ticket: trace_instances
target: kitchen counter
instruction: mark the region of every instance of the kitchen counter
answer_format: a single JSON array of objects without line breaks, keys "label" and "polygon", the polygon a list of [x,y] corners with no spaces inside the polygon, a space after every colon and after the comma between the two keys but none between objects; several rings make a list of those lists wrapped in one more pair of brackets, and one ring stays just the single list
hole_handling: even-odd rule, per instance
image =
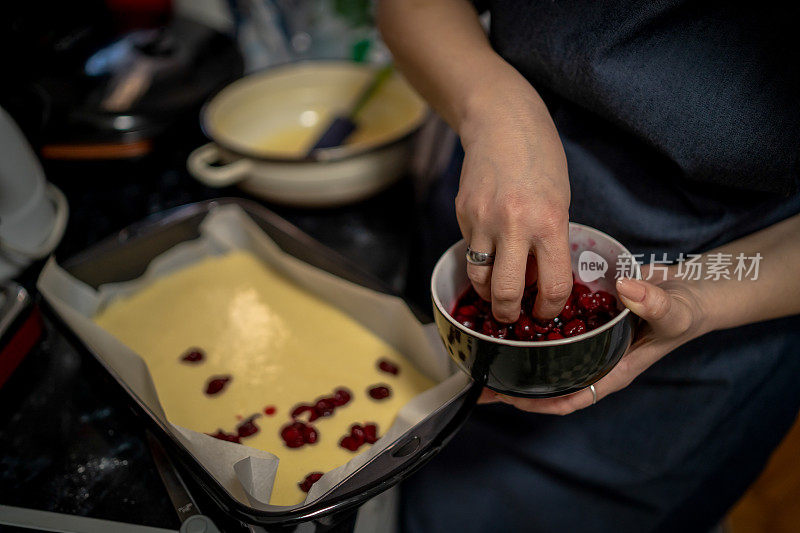
[{"label": "kitchen counter", "polygon": [[[176,529],[178,520],[150,456],[140,422],[97,363],[78,349],[51,320],[47,320],[44,340],[30,353],[0,392],[0,504]],[[204,141],[197,131],[174,146],[160,146],[160,151],[139,162],[75,163],[45,164],[46,175],[68,196],[71,211],[70,222],[56,256],[62,260],[122,228],[153,213],[195,201],[224,196],[245,196],[236,189],[209,189],[199,184],[185,172],[185,158],[191,148]],[[387,284],[396,294],[425,293],[425,287],[409,285],[409,258],[416,232],[414,193],[407,178],[375,198],[353,206],[315,211],[265,205]],[[20,280],[31,291],[41,264],[28,269]],[[202,511],[214,515],[210,502],[204,502],[199,490],[193,490]],[[424,310],[428,303],[417,302]]]}]

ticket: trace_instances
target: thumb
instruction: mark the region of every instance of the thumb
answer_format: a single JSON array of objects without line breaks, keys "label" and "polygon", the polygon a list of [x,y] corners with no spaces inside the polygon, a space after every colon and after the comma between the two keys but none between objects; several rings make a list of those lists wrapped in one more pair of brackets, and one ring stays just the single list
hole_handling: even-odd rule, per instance
[{"label": "thumb", "polygon": [[687,309],[678,303],[665,291],[661,288],[645,281],[628,278],[619,278],[616,284],[617,292],[623,304],[635,314],[647,321],[651,328],[658,334],[668,336],[675,336],[685,332],[687,319],[691,319]]}]

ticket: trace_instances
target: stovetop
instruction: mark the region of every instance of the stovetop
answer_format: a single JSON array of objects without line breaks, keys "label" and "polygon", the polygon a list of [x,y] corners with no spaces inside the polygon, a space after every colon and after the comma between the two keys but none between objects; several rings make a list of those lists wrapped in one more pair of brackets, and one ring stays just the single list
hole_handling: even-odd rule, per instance
[{"label": "stovetop", "polygon": [[[0,392],[0,505],[10,505],[166,528],[177,529],[179,522],[153,463],[143,433],[142,425],[96,362],[71,343],[53,320],[46,320],[45,338],[26,358]],[[68,196],[71,212],[68,229],[55,257],[63,260],[124,227],[154,213],[183,204],[221,196],[246,196],[236,189],[209,189],[196,182],[185,170],[186,154],[204,140],[195,127],[171,145],[162,145],[149,158],[137,162],[75,163],[45,164],[46,175]],[[307,210],[265,205],[388,284],[399,295],[415,292],[406,281],[416,265],[408,260],[416,232],[414,193],[407,178],[376,197],[356,205],[326,210]],[[28,269],[19,279],[34,294],[35,280],[42,262]],[[203,511],[213,516],[213,511],[197,489],[192,491]],[[429,304],[423,301],[417,303],[422,309]]]}]

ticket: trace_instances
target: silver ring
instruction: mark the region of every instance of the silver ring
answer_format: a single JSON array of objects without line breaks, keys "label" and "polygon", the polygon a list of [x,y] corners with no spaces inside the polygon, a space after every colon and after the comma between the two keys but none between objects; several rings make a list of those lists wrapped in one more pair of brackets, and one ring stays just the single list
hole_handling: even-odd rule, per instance
[{"label": "silver ring", "polygon": [[468,247],[466,254],[466,259],[468,263],[478,266],[489,266],[493,264],[494,260],[494,253],[480,252],[474,251]]},{"label": "silver ring", "polygon": [[596,404],[597,402],[597,393],[595,388],[593,384],[589,386],[589,388],[592,394],[592,405]]}]

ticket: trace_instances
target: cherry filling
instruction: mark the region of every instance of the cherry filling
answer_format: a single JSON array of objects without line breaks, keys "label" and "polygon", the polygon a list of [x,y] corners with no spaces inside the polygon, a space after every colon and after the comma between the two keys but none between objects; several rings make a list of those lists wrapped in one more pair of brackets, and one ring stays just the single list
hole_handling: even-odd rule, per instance
[{"label": "cherry filling", "polygon": [[381,359],[378,363],[378,368],[382,371],[394,375],[399,375],[399,367],[395,364],[385,359]]},{"label": "cherry filling", "polygon": [[237,443],[241,443],[239,435],[235,434],[229,434],[220,429],[219,429],[214,433],[209,435],[220,440]]},{"label": "cherry filling", "polygon": [[373,423],[368,423],[363,426],[356,424],[351,426],[349,435],[345,435],[339,442],[339,446],[351,451],[357,451],[364,443],[373,444],[378,440],[377,429],[377,425]]},{"label": "cherry filling", "polygon": [[201,349],[197,348],[192,348],[184,354],[180,359],[184,362],[193,363],[197,363],[202,361],[205,357],[204,353]]},{"label": "cherry filling", "polygon": [[377,385],[368,389],[368,393],[370,397],[376,400],[381,400],[387,398],[391,396],[391,390],[388,385]]},{"label": "cherry filling", "polygon": [[269,405],[271,406],[266,406],[263,411],[265,415],[269,416],[273,416],[276,412],[277,410],[275,406]]},{"label": "cherry filling", "polygon": [[291,413],[292,419],[296,419],[308,412],[308,421],[312,422],[321,417],[331,416],[334,412],[336,408],[340,407],[350,402],[352,395],[346,388],[338,388],[331,396],[319,398],[312,404],[300,404],[293,409]]},{"label": "cherry filling", "polygon": [[603,290],[594,292],[581,283],[575,282],[571,293],[559,316],[551,320],[541,320],[533,317],[533,307],[537,292],[536,286],[527,287],[523,294],[520,318],[514,324],[501,324],[492,315],[490,302],[484,301],[470,285],[457,300],[452,313],[453,319],[470,329],[495,338],[525,341],[555,340],[579,335],[597,328],[608,322],[619,314],[616,297]]},{"label": "cherry filling", "polygon": [[305,479],[301,482],[298,485],[302,491],[307,493],[311,488],[324,474],[320,472],[314,472],[307,475]]},{"label": "cherry filling", "polygon": [[229,375],[225,375],[223,376],[215,376],[210,379],[207,384],[205,393],[208,395],[214,395],[220,393],[227,385],[233,378]]},{"label": "cherry filling", "polygon": [[318,439],[318,434],[316,428],[309,424],[299,421],[295,421],[282,428],[280,435],[287,447],[292,448],[298,448],[308,444],[314,444]]},{"label": "cherry filling", "polygon": [[253,420],[260,415],[254,415],[249,418],[241,423],[237,427],[237,433],[239,438],[246,438],[252,436],[260,430],[256,425]]}]

